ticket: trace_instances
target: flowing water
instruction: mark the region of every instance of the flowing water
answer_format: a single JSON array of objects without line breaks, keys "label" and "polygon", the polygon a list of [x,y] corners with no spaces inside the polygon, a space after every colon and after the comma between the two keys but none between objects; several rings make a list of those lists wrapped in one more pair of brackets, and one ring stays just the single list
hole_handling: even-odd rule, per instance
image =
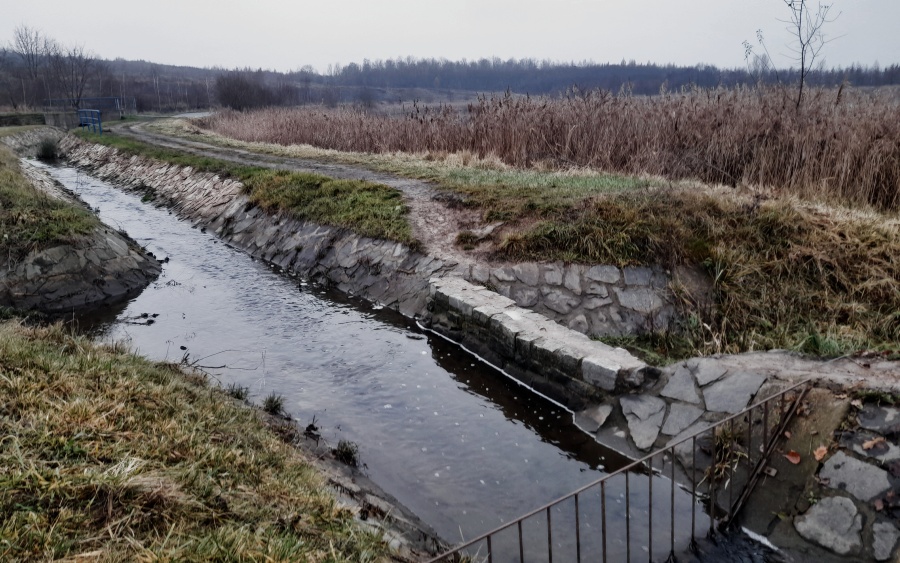
[{"label": "flowing water", "polygon": [[[165,262],[162,276],[131,301],[103,312],[93,328],[100,338],[128,341],[135,350],[155,360],[185,361],[202,367],[224,385],[248,386],[250,400],[258,404],[271,394],[284,396],[285,411],[304,425],[315,421],[329,445],[345,439],[358,444],[360,459],[368,476],[452,543],[489,530],[626,464],[629,460],[599,444],[574,426],[570,413],[399,314],[310,285],[297,278],[280,273],[157,207],[70,167],[48,168],[52,175],[88,203],[107,224],[124,231]],[[624,509],[622,485],[609,484],[610,553],[623,559],[623,536]],[[677,489],[676,518],[679,549],[684,547],[691,503],[690,496]],[[646,516],[646,476],[634,475],[630,496],[633,515]],[[669,482],[656,476],[654,490],[665,491],[654,523],[669,534]],[[598,550],[599,524],[582,515],[583,547],[586,552]],[[633,556],[646,560],[646,525],[632,524]],[[546,549],[546,526],[534,521],[525,541],[536,550]],[[553,515],[553,531],[575,525],[571,512],[565,505]],[[582,510],[597,515],[599,499],[584,498]],[[669,549],[662,545],[657,556],[663,558]]]}]

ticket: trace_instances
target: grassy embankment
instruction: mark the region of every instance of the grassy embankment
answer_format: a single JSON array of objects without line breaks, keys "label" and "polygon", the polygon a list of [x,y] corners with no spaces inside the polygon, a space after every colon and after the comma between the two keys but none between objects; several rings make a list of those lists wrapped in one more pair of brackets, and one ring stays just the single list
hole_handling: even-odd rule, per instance
[{"label": "grassy embankment", "polygon": [[713,285],[714,311],[687,304],[687,320],[650,340],[655,352],[671,355],[783,348],[830,356],[866,349],[897,350],[900,346],[900,137],[897,104],[861,93],[824,90],[813,92],[801,111],[794,110],[778,89],[766,90],[703,91],[651,99],[594,95],[556,100],[486,98],[463,115],[451,111],[417,112],[400,119],[346,110],[324,111],[320,108],[219,114],[199,121],[202,138],[268,152],[349,162],[432,181],[459,195],[487,221],[503,220],[513,227],[499,246],[498,257],[515,260],[561,260],[586,263],[693,265],[705,270]]},{"label": "grassy embankment", "polygon": [[[14,264],[31,252],[69,241],[74,237],[87,234],[99,225],[99,221],[87,209],[53,198],[34,188],[22,172],[17,156],[7,147],[0,145],[0,264]],[[7,131],[0,129],[0,135]]]},{"label": "grassy embankment", "polygon": [[324,487],[323,479],[298,450],[282,442],[264,423],[257,411],[240,406],[198,374],[184,374],[177,366],[147,361],[117,346],[99,346],[60,327],[24,328],[12,321],[0,326],[0,561],[124,561],[147,560],[184,561],[371,561],[388,559],[388,550],[381,539],[356,527],[350,510],[340,507]]},{"label": "grassy embankment", "polygon": [[113,147],[126,154],[138,155],[181,166],[189,166],[199,171],[209,172],[236,179],[243,183],[252,202],[270,211],[282,211],[295,217],[326,225],[348,228],[361,235],[401,242],[415,248],[419,244],[413,237],[407,218],[408,209],[403,202],[401,192],[387,186],[364,181],[335,179],[316,174],[295,172],[240,165],[213,158],[194,155],[148,144],[107,133],[101,135],[78,132],[79,136],[88,141]]}]

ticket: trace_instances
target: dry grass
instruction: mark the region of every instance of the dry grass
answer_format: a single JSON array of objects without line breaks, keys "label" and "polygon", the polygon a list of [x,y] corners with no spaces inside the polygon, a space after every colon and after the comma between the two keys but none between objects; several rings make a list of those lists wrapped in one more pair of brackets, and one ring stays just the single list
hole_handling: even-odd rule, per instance
[{"label": "dry grass", "polygon": [[714,310],[687,301],[684,324],[673,328],[679,337],[688,337],[690,345],[673,341],[660,343],[662,347],[687,349],[687,355],[787,348],[829,357],[868,348],[900,349],[900,247],[900,221],[887,221],[881,215],[836,210],[785,199],[754,201],[719,192],[666,188],[641,190],[592,198],[542,219],[529,229],[508,238],[501,249],[504,257],[519,260],[540,260],[548,257],[584,263],[699,265],[713,283]]},{"label": "dry grass", "polygon": [[900,206],[900,104],[879,92],[821,89],[812,91],[801,111],[793,109],[790,93],[777,88],[759,89],[697,90],[651,98],[613,96],[603,92],[579,94],[553,100],[512,97],[482,98],[462,112],[449,108],[412,108],[404,119],[375,115],[351,109],[272,109],[249,113],[223,112],[199,121],[202,126],[235,139],[286,145],[307,144],[326,149],[374,153],[469,153],[479,158],[494,157],[513,167],[587,168],[630,175],[647,174],[673,179],[695,179],[703,182],[760,187],[781,194],[794,194],[810,199],[897,210]]},{"label": "dry grass", "polygon": [[264,426],[255,411],[235,405],[223,391],[207,386],[201,377],[186,375],[173,366],[152,363],[119,348],[97,346],[58,327],[27,329],[9,321],[0,327],[0,561],[159,561],[373,561],[387,559],[387,548],[380,539],[357,528],[350,511],[337,504],[324,488],[323,479],[298,451],[284,444]]}]

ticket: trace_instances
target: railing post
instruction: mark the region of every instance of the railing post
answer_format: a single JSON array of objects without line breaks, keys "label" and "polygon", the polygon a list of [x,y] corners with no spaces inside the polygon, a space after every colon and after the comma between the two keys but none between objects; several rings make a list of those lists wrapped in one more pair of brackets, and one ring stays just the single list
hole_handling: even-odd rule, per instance
[{"label": "railing post", "polygon": [[626,561],[630,563],[631,556],[630,543],[630,493],[629,480],[630,472],[626,472],[625,475],[626,491],[625,489],[626,503],[625,507],[626,513]]},{"label": "railing post", "polygon": [[652,522],[653,518],[653,456],[651,455],[648,461],[649,476],[648,487],[648,543],[649,561],[652,562],[653,554],[653,526]]},{"label": "railing post", "polygon": [[606,483],[604,480],[601,484],[601,519],[602,547],[602,559],[603,563],[607,563],[607,537],[606,514],[606,491],[605,487]]}]

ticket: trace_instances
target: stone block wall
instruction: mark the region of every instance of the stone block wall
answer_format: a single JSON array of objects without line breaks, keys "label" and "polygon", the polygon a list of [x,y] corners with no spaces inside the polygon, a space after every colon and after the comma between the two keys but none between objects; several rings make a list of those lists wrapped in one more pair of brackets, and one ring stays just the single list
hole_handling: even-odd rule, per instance
[{"label": "stone block wall", "polygon": [[517,306],[513,300],[457,277],[431,279],[429,313],[422,322],[431,329],[460,344],[534,389],[574,410],[579,410],[589,403],[601,401],[605,393],[639,387],[656,375],[655,370],[622,349],[609,346],[564,327],[542,315]]}]

